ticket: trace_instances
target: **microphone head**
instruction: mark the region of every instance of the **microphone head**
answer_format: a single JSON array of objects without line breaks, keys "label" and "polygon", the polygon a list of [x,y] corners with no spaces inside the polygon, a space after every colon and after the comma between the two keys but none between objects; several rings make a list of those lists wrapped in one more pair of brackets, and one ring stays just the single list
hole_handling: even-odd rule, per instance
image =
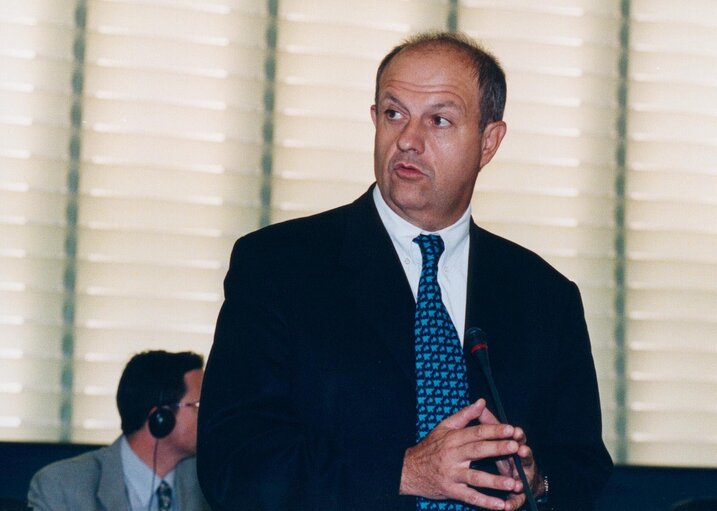
[{"label": "microphone head", "polygon": [[478,355],[477,354],[482,351],[487,352],[488,347],[487,338],[483,330],[477,327],[469,327],[465,333],[465,341],[468,345],[470,353]]}]

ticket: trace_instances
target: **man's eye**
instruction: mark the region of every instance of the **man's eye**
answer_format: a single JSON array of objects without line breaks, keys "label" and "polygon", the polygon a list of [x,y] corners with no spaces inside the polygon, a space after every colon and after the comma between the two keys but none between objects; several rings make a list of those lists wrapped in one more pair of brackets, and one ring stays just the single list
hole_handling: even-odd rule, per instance
[{"label": "man's eye", "polygon": [[450,123],[446,118],[439,116],[434,116],[433,121],[436,126],[440,127],[444,127],[449,125]]},{"label": "man's eye", "polygon": [[385,109],[385,114],[387,118],[392,120],[400,118],[401,114],[397,111],[392,109]]}]

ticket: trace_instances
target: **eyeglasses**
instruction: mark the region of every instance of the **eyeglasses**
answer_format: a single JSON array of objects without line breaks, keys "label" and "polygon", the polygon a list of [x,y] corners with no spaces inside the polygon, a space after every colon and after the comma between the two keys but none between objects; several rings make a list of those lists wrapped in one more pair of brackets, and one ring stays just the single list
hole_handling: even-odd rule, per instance
[{"label": "eyeglasses", "polygon": [[198,399],[197,401],[193,401],[176,403],[175,405],[177,408],[184,407],[192,407],[196,409],[199,409],[200,405],[200,401]]}]

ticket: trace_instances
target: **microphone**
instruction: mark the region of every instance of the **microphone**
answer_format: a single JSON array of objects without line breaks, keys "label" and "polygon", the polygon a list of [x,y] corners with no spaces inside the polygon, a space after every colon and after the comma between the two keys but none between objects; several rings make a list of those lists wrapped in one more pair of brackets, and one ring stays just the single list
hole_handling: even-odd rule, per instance
[{"label": "microphone", "polygon": [[[497,410],[498,418],[502,424],[509,424],[492,375],[491,367],[489,361],[487,337],[483,331],[477,327],[469,327],[465,333],[465,338],[471,353],[478,360],[489,386],[490,391]],[[516,454],[512,454],[512,458],[524,487],[524,492],[531,511],[538,511],[537,505],[524,471],[520,457]]]}]

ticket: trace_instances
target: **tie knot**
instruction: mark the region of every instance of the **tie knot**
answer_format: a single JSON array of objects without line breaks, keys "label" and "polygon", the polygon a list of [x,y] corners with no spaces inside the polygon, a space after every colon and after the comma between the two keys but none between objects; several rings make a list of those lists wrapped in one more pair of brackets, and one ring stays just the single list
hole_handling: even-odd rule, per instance
[{"label": "tie knot", "polygon": [[444,250],[445,246],[443,241],[440,235],[432,234],[428,235],[422,234],[411,240],[418,245],[421,251],[424,268],[431,267],[436,267],[439,259]]}]

